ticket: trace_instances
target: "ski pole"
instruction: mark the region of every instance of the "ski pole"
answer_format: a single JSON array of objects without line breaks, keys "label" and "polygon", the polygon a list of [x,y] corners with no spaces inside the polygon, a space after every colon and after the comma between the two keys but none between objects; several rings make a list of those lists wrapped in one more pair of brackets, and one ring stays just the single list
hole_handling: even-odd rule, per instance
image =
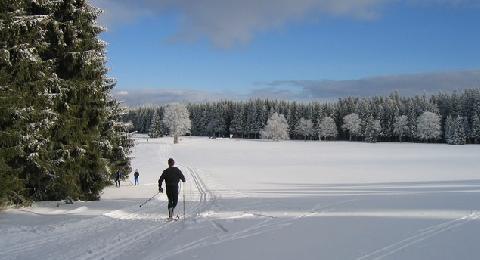
[{"label": "ski pole", "polygon": [[148,199],[144,202],[142,204],[141,203],[139,207],[141,207],[150,201],[154,198],[159,194],[161,193],[159,192],[155,194],[155,195]]},{"label": "ski pole", "polygon": [[186,203],[185,200],[185,183],[184,181],[182,185],[183,201],[183,220],[185,220]]}]

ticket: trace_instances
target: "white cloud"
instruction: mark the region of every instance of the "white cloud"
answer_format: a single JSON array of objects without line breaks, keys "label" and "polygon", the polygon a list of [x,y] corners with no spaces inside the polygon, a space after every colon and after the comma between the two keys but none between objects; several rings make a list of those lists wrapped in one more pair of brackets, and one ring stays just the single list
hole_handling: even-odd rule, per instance
[{"label": "white cloud", "polygon": [[181,103],[192,102],[196,103],[200,102],[213,101],[230,98],[228,93],[216,93],[207,91],[193,90],[164,89],[160,88],[146,88],[142,89],[118,90],[113,92],[113,96],[122,102],[129,106],[134,106],[151,105],[173,103]]},{"label": "white cloud", "polygon": [[129,95],[118,95],[126,90],[117,91],[115,96],[129,106],[134,106],[171,103],[172,102],[199,102],[225,100],[244,100],[252,98],[261,98],[304,101],[325,100],[334,100],[341,97],[352,96],[362,97],[371,96],[385,96],[395,91],[399,91],[400,95],[407,96],[420,95],[424,93],[433,94],[440,92],[450,92],[456,90],[475,88],[480,88],[480,70],[445,72],[374,77],[361,79],[336,81],[332,80],[282,80],[264,83],[257,83],[258,87],[245,94],[230,92],[214,92],[194,90],[151,89],[133,90],[128,91]]},{"label": "white cloud", "polygon": [[415,74],[397,75],[374,77],[351,80],[286,80],[274,81],[267,84],[271,89],[290,87],[292,89],[300,89],[303,98],[334,98],[350,96],[373,96],[378,95],[382,96],[387,95],[395,91],[399,91],[401,95],[411,96],[425,93],[432,94],[442,91],[451,91],[472,88],[480,88],[480,70],[474,70],[470,71],[457,71],[430,73]]},{"label": "white cloud", "polygon": [[168,11],[175,11],[180,16],[180,27],[176,34],[172,36],[172,40],[187,41],[193,41],[206,36],[215,46],[225,48],[238,44],[249,42],[258,32],[280,27],[288,23],[309,19],[318,20],[325,16],[335,16],[359,19],[373,19],[380,15],[382,7],[389,4],[406,4],[423,7],[435,5],[447,5],[451,7],[479,7],[479,0],[350,0],[92,0],[93,4],[105,10],[105,14],[101,17],[101,21],[109,27],[122,23],[131,22],[140,17],[155,15],[161,15]]},{"label": "white cloud", "polygon": [[126,96],[130,93],[127,91],[119,91],[115,93],[115,95],[120,96]]},{"label": "white cloud", "polygon": [[245,43],[251,40],[255,33],[262,31],[280,27],[289,22],[300,21],[308,18],[317,19],[327,15],[332,16],[343,16],[361,19],[371,19],[377,16],[379,10],[376,10],[389,0],[265,0],[166,0],[125,0],[121,1],[115,0],[93,0],[93,4],[105,10],[105,15],[100,19],[110,27],[116,24],[132,21],[139,17],[151,15],[160,15],[169,10],[173,10],[180,16],[180,27],[178,32],[172,36],[172,40],[190,41],[206,37],[217,47],[226,48],[239,43]]}]

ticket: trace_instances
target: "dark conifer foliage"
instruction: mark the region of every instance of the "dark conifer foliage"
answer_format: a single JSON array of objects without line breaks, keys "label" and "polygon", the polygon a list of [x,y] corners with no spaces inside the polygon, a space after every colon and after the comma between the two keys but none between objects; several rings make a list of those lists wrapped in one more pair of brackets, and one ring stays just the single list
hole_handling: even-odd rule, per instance
[{"label": "dark conifer foliage", "polygon": [[97,37],[104,29],[95,23],[100,11],[90,5],[84,0],[66,0],[62,1],[44,0],[31,1],[23,0],[5,0],[0,2],[0,141],[0,176],[6,188],[1,187],[0,198],[3,203],[36,200],[56,200],[68,197],[87,200],[98,199],[100,191],[110,182],[109,175],[119,168],[126,172],[130,170],[128,155],[132,142],[125,133],[127,125],[119,121],[122,110],[116,101],[111,98],[110,91],[115,85],[113,80],[106,77],[105,43]]}]

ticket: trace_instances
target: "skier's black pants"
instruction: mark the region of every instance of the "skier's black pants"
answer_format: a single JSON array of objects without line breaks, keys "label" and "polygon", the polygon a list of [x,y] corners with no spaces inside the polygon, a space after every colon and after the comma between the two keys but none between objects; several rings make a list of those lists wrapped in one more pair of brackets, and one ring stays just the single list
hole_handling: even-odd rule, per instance
[{"label": "skier's black pants", "polygon": [[178,185],[167,185],[166,188],[166,192],[168,199],[168,208],[175,208],[178,202]]}]

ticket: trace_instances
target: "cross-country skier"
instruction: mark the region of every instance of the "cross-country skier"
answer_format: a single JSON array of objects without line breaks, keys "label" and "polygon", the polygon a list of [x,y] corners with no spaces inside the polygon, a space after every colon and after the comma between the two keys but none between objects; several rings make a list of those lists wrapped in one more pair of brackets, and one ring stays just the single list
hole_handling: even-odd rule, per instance
[{"label": "cross-country skier", "polygon": [[168,162],[169,167],[164,170],[158,181],[159,189],[159,193],[163,193],[162,183],[165,179],[166,187],[166,192],[169,202],[168,201],[169,221],[173,218],[174,213],[174,209],[178,202],[178,185],[179,181],[185,182],[185,178],[181,171],[176,167],[174,167],[174,160],[169,157]]},{"label": "cross-country skier", "polygon": [[139,178],[139,174],[138,169],[136,169],[134,175],[134,181],[136,186],[139,182],[138,179]]},{"label": "cross-country skier", "polygon": [[[116,187],[121,187],[120,186],[120,184],[121,174],[120,169],[119,171],[118,169],[115,175],[115,183]],[[118,183],[118,186],[117,185]]]}]

